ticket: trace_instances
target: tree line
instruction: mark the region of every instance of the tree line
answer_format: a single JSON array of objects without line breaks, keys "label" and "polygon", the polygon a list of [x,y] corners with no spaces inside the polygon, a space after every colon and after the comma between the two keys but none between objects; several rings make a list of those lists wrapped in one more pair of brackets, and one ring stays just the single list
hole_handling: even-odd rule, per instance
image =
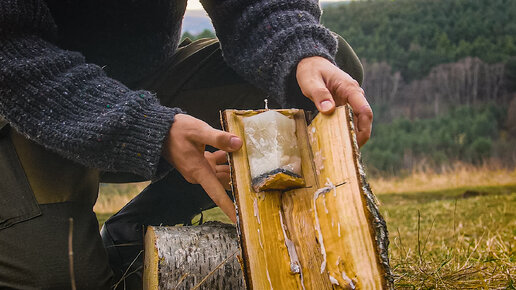
[{"label": "tree line", "polygon": [[399,71],[393,71],[392,67],[386,62],[369,63],[368,61],[362,61],[366,75],[363,86],[369,100],[372,104],[376,115],[376,120],[380,122],[388,122],[398,117],[403,116],[409,119],[422,118],[433,118],[447,112],[449,108],[459,105],[478,105],[490,103],[503,105],[509,103],[511,96],[506,85],[505,76],[507,72],[507,66],[502,63],[488,64],[475,57],[467,57],[459,61],[452,63],[441,64],[431,69],[425,77],[407,83]]},{"label": "tree line", "polygon": [[515,143],[510,141],[507,136],[501,133],[507,118],[506,109],[494,104],[479,106],[460,106],[452,108],[446,113],[434,118],[410,120],[404,117],[400,117],[389,123],[376,123],[373,129],[374,135],[362,150],[367,167],[372,174],[397,174],[410,171],[415,168],[423,166],[427,168],[437,169],[452,164],[456,161],[460,161],[479,165],[488,159],[497,158],[503,165],[513,166],[516,159]]},{"label": "tree line", "polygon": [[427,75],[433,67],[443,63],[455,62],[467,57],[476,57],[487,63],[505,62],[516,55],[516,1],[507,0],[387,0],[352,1],[348,4],[332,6],[325,9],[322,18],[324,25],[347,39],[360,57],[370,62],[387,62],[395,71],[399,71],[407,82]]},{"label": "tree line", "polygon": [[185,31],[182,35],[181,40],[183,40],[187,38],[193,41],[196,40],[203,38],[216,38],[215,33],[208,29],[206,29],[201,32],[197,34],[193,34],[187,31]]}]

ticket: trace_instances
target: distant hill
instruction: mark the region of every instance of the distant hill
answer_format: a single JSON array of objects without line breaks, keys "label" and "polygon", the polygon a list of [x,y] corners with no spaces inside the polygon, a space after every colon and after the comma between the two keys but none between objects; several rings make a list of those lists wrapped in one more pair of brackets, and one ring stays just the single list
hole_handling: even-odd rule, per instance
[{"label": "distant hill", "polygon": [[350,3],[352,1],[348,0],[346,1],[330,1],[332,2],[324,1],[320,1],[320,4],[323,9],[337,5],[346,4]]},{"label": "distant hill", "polygon": [[182,33],[188,32],[193,35],[199,34],[207,29],[211,31],[214,31],[212,24],[210,19],[204,10],[187,10],[184,17],[183,22]]}]

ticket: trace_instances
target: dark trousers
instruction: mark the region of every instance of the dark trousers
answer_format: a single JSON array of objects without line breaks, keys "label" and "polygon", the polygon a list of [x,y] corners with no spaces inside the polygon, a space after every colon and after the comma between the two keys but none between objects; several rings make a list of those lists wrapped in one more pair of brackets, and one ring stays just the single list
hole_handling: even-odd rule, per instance
[{"label": "dark trousers", "polygon": [[[227,109],[264,109],[264,99],[268,98],[270,108],[280,108],[280,105],[262,91],[246,82],[224,63],[218,41],[205,39],[190,43],[183,43],[172,62],[147,80],[136,86],[156,92],[163,105],[182,108],[189,114],[205,121],[215,128],[220,128],[220,120],[219,111]],[[110,263],[115,275],[115,281],[121,281],[119,285],[137,289],[141,282],[143,255],[143,238],[146,225],[164,225],[189,224],[194,215],[204,210],[215,206],[199,185],[191,185],[176,171],[172,171],[167,177],[150,185],[131,201],[121,210],[105,222],[101,234],[109,254]],[[363,78],[362,66],[352,49],[343,39],[339,37],[339,51],[336,59],[340,67],[361,83]],[[292,80],[288,99],[292,101],[288,106],[314,111],[315,107],[312,102],[302,95],[295,81]]]},{"label": "dark trousers", "polygon": [[[108,259],[98,229],[98,222],[92,208],[98,192],[98,173],[65,160],[16,134],[15,130],[3,125],[0,118],[0,175],[0,289],[70,289],[73,282],[78,289],[109,289],[112,284],[112,272],[108,264]],[[75,195],[69,190],[76,186]],[[31,170],[40,167],[36,174]],[[85,184],[81,188],[81,180]],[[69,266],[73,264],[73,272]]]}]

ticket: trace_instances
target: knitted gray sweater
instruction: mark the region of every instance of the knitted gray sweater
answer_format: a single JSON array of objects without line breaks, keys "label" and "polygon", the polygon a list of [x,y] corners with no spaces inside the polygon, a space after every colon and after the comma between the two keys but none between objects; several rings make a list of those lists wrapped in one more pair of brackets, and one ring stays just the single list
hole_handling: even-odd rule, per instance
[{"label": "knitted gray sweater", "polygon": [[[131,172],[150,178],[156,173],[163,141],[179,109],[161,106],[153,94],[147,91],[134,91],[127,87],[155,70],[173,56],[179,40],[180,24],[186,5],[186,0],[135,0],[131,1],[115,0],[0,0],[0,115],[30,139],[63,156],[87,166],[108,171]],[[246,79],[284,102],[288,79],[298,61],[305,57],[317,55],[333,60],[337,43],[329,31],[319,24],[320,10],[316,0],[203,0],[203,4],[213,21],[227,63]]]}]

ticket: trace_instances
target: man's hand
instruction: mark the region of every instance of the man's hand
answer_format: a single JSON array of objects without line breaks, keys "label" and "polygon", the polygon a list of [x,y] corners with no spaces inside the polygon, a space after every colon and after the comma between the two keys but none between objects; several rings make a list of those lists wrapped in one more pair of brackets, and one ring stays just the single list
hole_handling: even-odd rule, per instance
[{"label": "man's hand", "polygon": [[355,126],[357,130],[357,140],[360,147],[369,140],[371,133],[373,114],[370,106],[365,97],[364,91],[359,85],[351,76],[334,65],[326,59],[321,57],[316,56],[306,58],[300,61],[297,66],[296,78],[303,94],[313,101],[319,111],[324,114],[332,114],[336,106],[342,106],[349,102],[355,115]]},{"label": "man's hand", "polygon": [[242,145],[242,140],[233,134],[214,129],[206,123],[200,120],[185,114],[177,114],[173,124],[165,141],[162,154],[166,160],[178,170],[189,183],[200,184],[210,197],[224,212],[234,222],[236,222],[236,212],[232,201],[227,195],[214,170],[205,156],[205,146],[209,145],[227,152],[232,152],[238,150]]},{"label": "man's hand", "polygon": [[231,190],[230,181],[230,169],[228,163],[227,154],[228,153],[222,150],[220,150],[213,152],[205,151],[204,154],[205,157],[208,161],[211,166],[213,171],[216,175],[219,181],[223,186],[227,190]]}]

